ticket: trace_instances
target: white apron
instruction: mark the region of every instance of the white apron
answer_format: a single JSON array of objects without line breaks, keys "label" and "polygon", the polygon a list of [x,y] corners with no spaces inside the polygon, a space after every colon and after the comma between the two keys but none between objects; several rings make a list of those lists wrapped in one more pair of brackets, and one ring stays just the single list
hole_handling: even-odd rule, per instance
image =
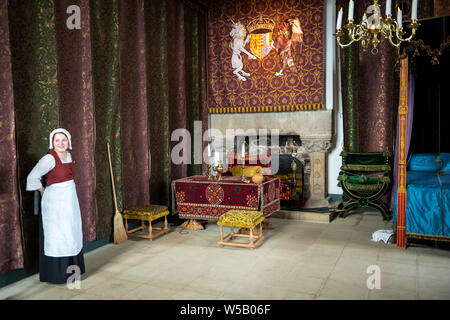
[{"label": "white apron", "polygon": [[52,257],[59,257],[74,256],[80,253],[83,244],[82,237],[82,227],[81,214],[75,186],[74,179],[59,183],[55,183],[46,187],[41,201],[42,209],[42,219],[44,235],[44,255]]}]

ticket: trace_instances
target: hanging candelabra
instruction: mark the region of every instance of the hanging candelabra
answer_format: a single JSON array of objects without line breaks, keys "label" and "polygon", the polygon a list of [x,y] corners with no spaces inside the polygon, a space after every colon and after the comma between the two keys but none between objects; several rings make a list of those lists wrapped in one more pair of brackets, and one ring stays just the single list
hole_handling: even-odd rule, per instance
[{"label": "hanging candelabra", "polygon": [[342,43],[341,37],[346,34],[342,29],[342,20],[343,10],[341,7],[338,13],[336,28],[336,39],[339,46],[343,48],[348,46],[355,42],[361,42],[364,51],[366,51],[370,43],[372,44],[372,54],[378,54],[377,45],[385,39],[389,40],[390,44],[398,48],[402,42],[409,42],[414,36],[419,25],[417,21],[417,0],[412,0],[411,22],[407,27],[412,30],[408,38],[404,36],[408,33],[404,31],[402,20],[402,11],[398,6],[397,17],[396,21],[392,16],[391,11],[391,0],[386,0],[385,18],[382,19],[380,7],[378,0],[374,0],[373,4],[367,8],[367,13],[373,15],[367,16],[365,12],[359,25],[354,23],[354,1],[350,0],[349,5],[348,18],[348,22],[344,27],[347,31],[350,40],[347,44]]}]

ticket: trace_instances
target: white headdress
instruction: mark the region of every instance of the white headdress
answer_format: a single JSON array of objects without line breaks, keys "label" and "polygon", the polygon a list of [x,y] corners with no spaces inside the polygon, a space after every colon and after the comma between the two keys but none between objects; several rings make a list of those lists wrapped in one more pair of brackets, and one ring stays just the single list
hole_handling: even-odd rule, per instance
[{"label": "white headdress", "polygon": [[72,149],[71,142],[71,136],[69,132],[65,129],[61,128],[58,128],[54,130],[50,133],[49,144],[50,142],[49,149],[53,149],[53,136],[57,133],[62,133],[66,135],[68,139],[69,145],[69,147],[67,147],[71,150]]}]

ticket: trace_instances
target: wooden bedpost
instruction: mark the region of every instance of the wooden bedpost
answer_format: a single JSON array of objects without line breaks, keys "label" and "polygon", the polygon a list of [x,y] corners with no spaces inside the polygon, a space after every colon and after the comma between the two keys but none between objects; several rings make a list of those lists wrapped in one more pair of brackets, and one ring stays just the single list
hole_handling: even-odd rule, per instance
[{"label": "wooden bedpost", "polygon": [[406,205],[407,201],[406,186],[406,175],[407,153],[407,130],[408,108],[408,95],[407,97],[408,89],[408,59],[407,57],[401,60],[400,79],[400,101],[398,110],[399,124],[399,150],[397,150],[398,154],[398,178],[397,201],[397,247],[399,248],[406,249]]}]

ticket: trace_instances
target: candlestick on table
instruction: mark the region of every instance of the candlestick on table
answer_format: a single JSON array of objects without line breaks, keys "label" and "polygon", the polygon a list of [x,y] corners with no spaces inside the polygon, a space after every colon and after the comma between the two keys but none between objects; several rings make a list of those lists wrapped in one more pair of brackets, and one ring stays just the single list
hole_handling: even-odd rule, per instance
[{"label": "candlestick on table", "polygon": [[212,169],[211,161],[211,157],[208,157],[208,180],[213,180],[214,178],[211,173],[211,167]]},{"label": "candlestick on table", "polygon": [[211,166],[212,168],[211,159],[211,150],[210,145],[208,142],[207,149],[207,174],[208,180],[212,180],[213,178],[211,172]]},{"label": "candlestick on table", "polygon": [[245,157],[244,157],[242,165],[242,170],[241,181],[247,183],[248,183],[251,181],[249,180],[245,177]]},{"label": "candlestick on table", "polygon": [[242,172],[241,181],[247,183],[249,183],[249,180],[246,179],[245,174],[245,141],[242,145],[242,149],[241,153],[242,159]]}]

